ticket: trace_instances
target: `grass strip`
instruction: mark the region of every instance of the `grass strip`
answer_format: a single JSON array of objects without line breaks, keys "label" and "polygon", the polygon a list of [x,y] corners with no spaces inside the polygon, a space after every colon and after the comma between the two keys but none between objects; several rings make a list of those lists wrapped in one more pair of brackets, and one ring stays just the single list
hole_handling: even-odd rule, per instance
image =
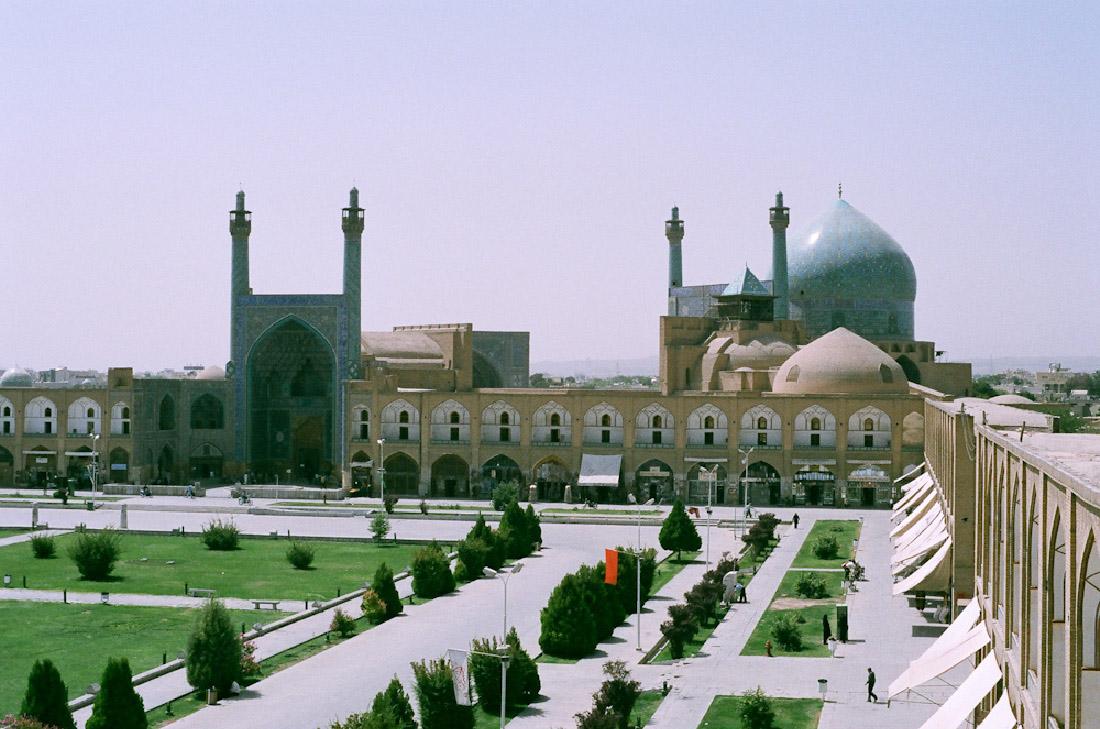
[{"label": "grass strip", "polygon": [[[775,716],[773,726],[785,729],[814,729],[818,726],[823,704],[820,699],[771,698],[772,706]],[[699,725],[699,729],[748,729],[740,720],[741,697],[719,695],[713,699],[703,719]]]},{"label": "grass strip", "polygon": [[822,642],[822,615],[829,615],[832,631],[836,632],[835,609],[834,605],[824,605],[786,610],[777,610],[769,609],[759,620],[741,653],[742,656],[766,656],[765,642],[771,639],[771,624],[782,614],[795,614],[806,621],[800,624],[800,632],[802,639],[802,649],[798,651],[786,651],[781,648],[776,640],[772,640],[773,647],[772,651],[773,657],[827,657],[831,655],[827,647]]},{"label": "grass strip", "polygon": [[[818,520],[814,524],[793,562],[791,567],[798,568],[825,569],[839,569],[846,560],[854,557],[853,541],[859,538],[861,521],[855,520]],[[814,553],[814,545],[820,537],[831,536],[837,539],[839,547],[837,557],[830,559],[820,559]]]},{"label": "grass strip", "polygon": [[679,560],[671,556],[657,565],[649,595],[655,595],[688,565],[697,562],[700,552],[684,552]]}]

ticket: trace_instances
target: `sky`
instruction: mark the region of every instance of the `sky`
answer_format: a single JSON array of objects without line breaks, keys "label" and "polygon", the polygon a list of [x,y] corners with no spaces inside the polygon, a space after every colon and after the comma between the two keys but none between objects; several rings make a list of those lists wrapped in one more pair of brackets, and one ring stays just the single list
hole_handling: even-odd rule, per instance
[{"label": "sky", "polygon": [[362,327],[470,321],[479,329],[531,331],[531,360],[642,358],[658,350],[658,317],[666,311],[667,247],[662,225],[674,203],[685,220],[684,279],[687,284],[729,281],[748,265],[762,277],[770,275],[769,207],[778,189],[791,209],[792,235],[828,207],[842,181],[847,200],[885,228],[909,253],[917,272],[916,337],[934,340],[950,359],[1100,354],[1100,177],[1095,172],[1100,153],[1100,5],[1067,3],[880,2],[690,3],[601,2],[185,3],[1,3],[0,21],[0,365],[157,369],[227,361],[230,246],[227,212],[242,185],[253,213],[251,281],[256,293],[333,293],[341,288],[340,209],[356,184],[365,210]]}]

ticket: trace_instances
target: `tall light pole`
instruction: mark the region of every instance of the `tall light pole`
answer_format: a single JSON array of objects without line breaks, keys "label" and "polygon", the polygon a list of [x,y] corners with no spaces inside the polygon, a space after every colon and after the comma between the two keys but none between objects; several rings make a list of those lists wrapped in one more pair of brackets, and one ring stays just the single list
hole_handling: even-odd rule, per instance
[{"label": "tall light pole", "polygon": [[635,553],[636,593],[636,651],[642,651],[641,642],[640,630],[641,612],[641,560],[642,556],[641,537],[641,506],[647,506],[651,505],[656,501],[652,498],[648,499],[643,505],[639,505],[636,497],[632,494],[628,494],[628,501],[638,507],[636,511],[637,529],[637,541]]},{"label": "tall light pole", "polygon": [[385,438],[380,438],[376,441],[380,448],[380,454],[379,461],[380,465],[376,468],[376,472],[379,474],[380,484],[380,496],[384,503],[384,476],[385,472],[384,463],[384,450]]},{"label": "tall light pole", "polygon": [[522,570],[524,563],[520,562],[507,574],[487,567],[483,568],[483,575],[490,577],[496,577],[500,578],[504,586],[503,599],[503,631],[502,638],[504,654],[500,657],[502,662],[501,704],[500,711],[500,728],[504,729],[506,718],[506,693],[507,687],[508,649],[507,640],[508,630],[507,607],[507,591],[509,579]]},{"label": "tall light pole", "polygon": [[88,434],[92,444],[91,484],[92,490],[92,495],[91,500],[92,508],[94,511],[95,505],[96,487],[98,467],[98,459],[97,444],[101,434],[92,432]]},{"label": "tall light pole", "polygon": [[[747,473],[747,469],[749,457],[756,448],[750,448],[746,451],[738,448],[738,452],[741,456],[741,469],[739,469],[738,480],[738,493],[740,497],[742,493],[741,489],[743,482],[743,474]],[[744,500],[747,505],[749,500],[749,499],[746,492]],[[743,522],[741,527],[742,531],[745,525]],[[740,537],[740,529],[737,536]]]},{"label": "tall light pole", "polygon": [[713,487],[717,473],[717,463],[709,470],[704,466],[700,466],[700,474],[707,486],[708,493],[706,511],[707,515],[706,532],[706,543],[705,560],[708,570],[710,565],[709,554],[709,538],[711,522],[712,506],[712,497]]}]

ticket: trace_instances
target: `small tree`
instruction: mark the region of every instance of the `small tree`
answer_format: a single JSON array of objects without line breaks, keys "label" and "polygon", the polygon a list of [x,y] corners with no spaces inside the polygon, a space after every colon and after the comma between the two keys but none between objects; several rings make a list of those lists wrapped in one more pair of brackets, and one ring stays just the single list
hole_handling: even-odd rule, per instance
[{"label": "small tree", "polygon": [[525,514],[529,537],[531,541],[532,545],[542,543],[542,538],[540,518],[531,504],[528,504]]},{"label": "small tree", "polygon": [[286,559],[295,569],[302,570],[306,570],[310,568],[315,557],[315,549],[309,544],[295,541],[291,544],[286,553]]},{"label": "small tree", "polygon": [[430,545],[419,550],[414,557],[412,568],[413,579],[412,586],[414,592],[418,597],[431,598],[452,592],[455,586],[454,576],[450,569],[449,561],[439,545],[433,541]]},{"label": "small tree", "polygon": [[387,620],[401,614],[403,609],[394,580],[393,572],[386,563],[382,563],[376,570],[372,580],[371,588],[385,604],[385,614]]},{"label": "small tree", "polygon": [[506,651],[509,658],[507,681],[507,706],[525,706],[538,697],[541,686],[537,666],[520,644],[518,636],[514,628],[509,633],[505,645],[499,644],[497,638],[473,640],[470,670],[477,692],[478,702],[488,713],[500,715],[501,659],[479,653],[501,654]]},{"label": "small tree", "polygon": [[379,625],[387,620],[387,610],[385,602],[382,599],[373,589],[367,589],[363,595],[362,600],[362,608],[364,616],[372,625]]},{"label": "small tree", "polygon": [[82,579],[93,581],[106,580],[114,569],[114,565],[121,551],[121,537],[113,530],[108,528],[96,533],[81,530],[76,534],[74,542],[70,545],[68,553],[76,565]]},{"label": "small tree", "polygon": [[816,557],[821,560],[832,560],[837,558],[839,553],[839,545],[837,539],[829,534],[815,540],[813,547],[813,551]]},{"label": "small tree", "polygon": [[390,682],[385,690],[376,694],[371,709],[372,714],[381,715],[388,712],[392,715],[397,729],[417,729],[417,724],[409,698],[401,683],[395,676]]},{"label": "small tree", "polygon": [[399,500],[398,497],[388,493],[383,499],[383,507],[386,513],[390,514],[394,514],[395,507]]},{"label": "small tree", "polygon": [[596,709],[609,709],[618,719],[617,729],[628,729],[630,716],[640,694],[640,682],[631,679],[629,671],[623,661],[607,661],[603,667],[603,672],[608,678],[603,683],[599,691],[593,696]]},{"label": "small tree", "polygon": [[722,585],[708,580],[703,580],[695,585],[691,590],[684,595],[686,604],[693,609],[700,624],[705,625],[707,621],[716,617],[716,610],[724,591]]},{"label": "small tree", "polygon": [[218,519],[210,522],[202,528],[201,539],[208,549],[216,551],[228,551],[235,550],[239,547],[240,535],[239,530],[233,522]]},{"label": "small tree", "polygon": [[386,511],[376,512],[371,521],[371,531],[373,538],[376,542],[380,542],[386,537],[390,530],[390,524]]},{"label": "small tree", "polygon": [[46,559],[53,558],[56,553],[56,545],[53,537],[48,535],[36,535],[31,538],[30,543],[33,555],[37,559]]},{"label": "small tree", "polygon": [[[636,558],[633,548],[627,548],[620,546],[616,549],[619,555],[618,568],[618,576],[616,588],[621,605],[626,614],[634,614],[637,609],[637,575],[635,570]],[[656,551],[650,548],[642,550],[641,557],[641,603],[646,602],[649,598],[656,569]]]},{"label": "small tree", "polygon": [[586,712],[579,713],[575,715],[577,729],[619,729],[620,725],[619,721],[619,717],[612,709],[605,707],[596,707]]},{"label": "small tree", "polygon": [[505,553],[508,558],[516,559],[528,556],[531,552],[531,542],[526,522],[525,514],[516,501],[512,500],[505,507],[497,532],[504,543]]},{"label": "small tree", "polygon": [[459,559],[465,567],[467,580],[474,580],[481,576],[486,565],[490,549],[483,539],[467,537],[456,545]]},{"label": "small tree", "polygon": [[540,646],[546,654],[566,658],[580,658],[592,652],[598,643],[597,629],[594,616],[585,599],[582,580],[574,574],[567,574],[551,594],[546,608],[541,611],[541,621]]},{"label": "small tree", "polygon": [[811,572],[803,572],[796,583],[795,588],[796,594],[802,597],[812,599],[818,599],[828,597],[828,589],[825,580]]},{"label": "small tree", "polygon": [[355,620],[338,607],[334,612],[332,620],[329,628],[330,632],[337,633],[342,639],[347,637],[355,632]]},{"label": "small tree", "polygon": [[75,723],[69,710],[67,688],[55,666],[49,659],[35,660],[28,678],[28,684],[19,714],[39,721],[43,724],[58,729],[75,729]]},{"label": "small tree", "polygon": [[148,725],[142,698],[133,688],[131,671],[127,658],[110,658],[101,678],[101,687],[94,700],[91,716],[86,723],[86,729],[147,729]]},{"label": "small tree", "polygon": [[682,502],[678,498],[674,503],[671,511],[664,521],[659,534],[659,541],[662,548],[676,553],[679,560],[683,551],[698,551],[702,545],[702,541]]},{"label": "small tree", "polygon": [[232,683],[241,678],[241,660],[242,648],[241,641],[233,625],[228,611],[220,601],[210,600],[200,611],[187,644],[186,665],[188,682],[197,689],[215,688],[220,696],[228,695]]},{"label": "small tree", "polygon": [[474,720],[472,707],[457,705],[454,694],[452,671],[444,660],[419,661],[412,664],[415,682],[414,687],[420,711],[420,729],[474,729]]},{"label": "small tree", "polygon": [[598,641],[611,637],[616,627],[621,624],[627,613],[621,607],[616,587],[605,583],[605,565],[601,562],[595,567],[583,564],[576,573],[584,601],[594,618]]},{"label": "small tree", "polygon": [[754,691],[746,692],[742,697],[739,709],[741,724],[744,729],[773,729],[775,717],[771,699],[759,687]]},{"label": "small tree", "polygon": [[673,659],[682,659],[686,643],[694,637],[698,629],[698,625],[694,610],[687,605],[678,604],[670,607],[668,611],[669,619],[662,623],[660,628],[663,635],[668,640],[670,652]]},{"label": "small tree", "polygon": [[486,524],[484,517],[480,512],[477,520],[466,536],[466,540],[479,539],[487,545],[488,549],[485,560],[485,566],[498,571],[503,565],[506,558],[504,541],[499,538],[499,534]]},{"label": "small tree", "polygon": [[780,611],[773,620],[770,629],[770,635],[782,649],[792,652],[802,651],[802,642],[801,627],[792,611]]},{"label": "small tree", "polygon": [[511,502],[518,500],[518,496],[519,492],[518,487],[515,483],[509,482],[496,485],[492,493],[492,505],[494,510],[501,511]]}]

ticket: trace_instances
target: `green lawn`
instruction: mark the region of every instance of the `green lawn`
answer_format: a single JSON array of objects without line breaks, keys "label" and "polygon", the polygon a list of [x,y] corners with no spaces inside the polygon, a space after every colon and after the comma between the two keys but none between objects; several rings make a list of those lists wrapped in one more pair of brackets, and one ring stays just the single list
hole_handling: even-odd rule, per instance
[{"label": "green lawn", "polygon": [[664,698],[664,696],[660,690],[642,691],[631,713],[629,725],[645,727],[656,712]]},{"label": "green lawn", "polygon": [[65,551],[76,535],[57,537],[57,557],[47,560],[34,559],[28,544],[15,544],[0,549],[0,574],[10,574],[19,585],[25,574],[28,588],[99,592],[103,591],[148,594],[184,594],[184,586],[214,589],[219,597],[306,599],[328,599],[355,589],[371,579],[376,567],[385,561],[396,573],[410,564],[418,545],[323,541],[310,542],[317,554],[311,570],[295,570],[284,558],[289,543],[286,539],[242,539],[238,550],[226,552],[211,551],[196,537],[122,535],[122,556],[110,580],[105,582],[84,582]]},{"label": "green lawn", "polygon": [[667,559],[659,563],[656,568],[652,585],[649,595],[655,595],[674,577],[688,565],[696,562],[700,552],[684,552],[681,559],[676,559],[674,554]]},{"label": "green lawn", "polygon": [[775,594],[775,598],[791,597],[800,598],[795,589],[797,583],[800,578],[808,574],[821,578],[825,582],[828,592],[828,597],[832,598],[834,602],[845,602],[845,596],[842,589],[843,572],[819,571],[806,571],[790,570],[784,576]]},{"label": "green lawn", "polygon": [[[797,568],[830,569],[840,569],[843,562],[855,555],[852,546],[853,540],[858,539],[860,524],[859,520],[817,520],[791,565]],[[813,551],[813,546],[817,539],[827,535],[833,536],[837,539],[840,549],[837,558],[826,560],[818,559]]]},{"label": "green lawn", "polygon": [[[815,729],[818,725],[823,703],[817,699],[804,699],[772,698],[772,704],[775,715],[774,726],[778,729]],[[715,696],[701,723],[698,725],[699,729],[744,729],[739,717],[740,696]]]},{"label": "green lawn", "polygon": [[[708,639],[709,639],[728,612],[728,608],[719,605],[717,620],[699,629],[693,639],[684,645],[684,659],[696,656]],[[654,663],[667,663],[673,660],[668,642],[649,662]]]},{"label": "green lawn", "polygon": [[571,508],[548,508],[541,510],[540,514],[560,516],[630,517],[647,516],[660,516],[663,512],[658,509],[594,509],[586,507],[575,507]]},{"label": "green lawn", "polygon": [[773,657],[830,657],[827,646],[822,644],[822,616],[828,613],[833,634],[836,635],[837,627],[835,617],[835,606],[826,605],[787,610],[767,610],[756,625],[740,655],[747,656],[766,656],[765,642],[771,638],[770,631],[772,622],[780,613],[790,613],[799,614],[804,617],[806,622],[801,625],[801,630],[803,645],[801,651],[789,652],[782,650],[773,638]]},{"label": "green lawn", "polygon": [[576,664],[580,659],[574,658],[567,658],[554,656],[543,653],[541,653],[535,658],[536,663],[561,664]]},{"label": "green lawn", "polygon": [[[26,685],[26,678],[35,659],[50,658],[58,668],[68,687],[70,699],[83,694],[89,683],[98,682],[108,657],[128,657],[134,674],[160,665],[163,652],[172,660],[184,648],[197,611],[188,609],[51,603],[4,602],[0,612],[0,642],[3,646],[4,659],[0,661],[0,716],[18,711]],[[250,626],[262,615],[265,623],[284,616],[282,612],[230,611],[235,623],[245,623]]]},{"label": "green lawn", "polygon": [[0,527],[0,538],[4,538],[18,535],[26,533],[29,529],[20,527]]}]

